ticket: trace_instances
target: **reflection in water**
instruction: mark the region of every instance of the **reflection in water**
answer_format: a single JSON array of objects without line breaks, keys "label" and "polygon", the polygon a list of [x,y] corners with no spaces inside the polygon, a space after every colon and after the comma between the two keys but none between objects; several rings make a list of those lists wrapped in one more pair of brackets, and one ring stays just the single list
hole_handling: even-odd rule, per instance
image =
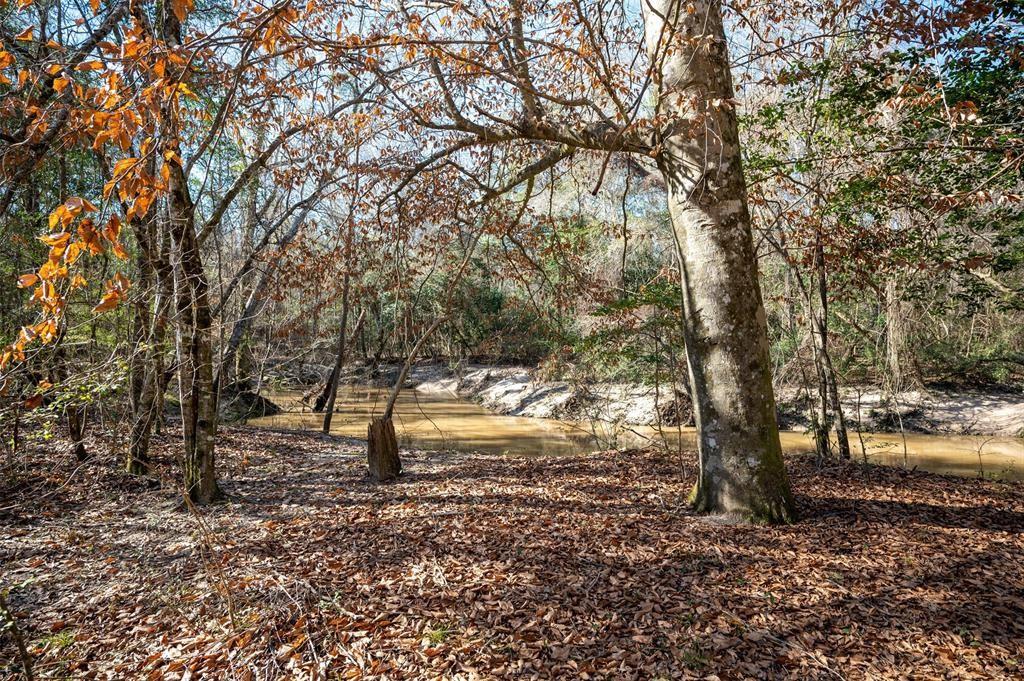
[{"label": "reflection in water", "polygon": [[[400,394],[394,421],[401,445],[425,449],[446,449],[495,453],[555,455],[579,454],[619,446],[640,446],[661,441],[657,428],[641,426],[631,427],[617,433],[588,423],[573,423],[554,420],[496,415],[469,401],[448,395],[420,393],[408,389]],[[1024,479],[1024,439],[980,436],[949,436],[906,434],[851,433],[851,446],[858,457],[866,456],[872,462],[961,475]],[[364,438],[371,415],[381,413],[387,398],[387,390],[372,387],[342,386],[339,390],[331,433]],[[287,411],[281,414],[252,420],[252,425],[278,428],[320,430],[323,415],[311,413],[300,401],[300,392],[267,395]],[[813,442],[808,434],[786,430],[780,435],[785,452],[814,452]],[[694,447],[695,435],[692,428],[664,428],[663,434],[669,446]]]}]

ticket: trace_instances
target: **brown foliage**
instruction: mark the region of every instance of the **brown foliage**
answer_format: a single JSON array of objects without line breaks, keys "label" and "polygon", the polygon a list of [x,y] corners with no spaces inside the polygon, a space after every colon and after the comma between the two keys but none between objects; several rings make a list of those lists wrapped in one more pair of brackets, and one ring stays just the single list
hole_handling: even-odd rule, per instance
[{"label": "brown foliage", "polygon": [[[35,658],[37,673],[126,678],[461,678],[851,678],[1018,678],[1024,657],[1024,567],[1024,488],[1021,484],[970,480],[852,464],[816,472],[805,458],[793,457],[788,462],[803,520],[787,528],[726,525],[690,514],[684,501],[693,481],[692,457],[681,463],[647,452],[533,459],[405,453],[406,475],[383,487],[366,479],[362,446],[316,435],[235,429],[226,431],[222,451],[235,501],[203,511],[208,533],[188,514],[173,510],[168,490],[140,492],[139,482],[98,463],[66,480],[76,465],[69,457],[18,490],[4,490],[0,521],[0,554],[7,584],[35,579],[9,597]],[[14,647],[2,640],[0,669],[12,671]],[[232,631],[225,593],[229,593],[238,627]]]}]

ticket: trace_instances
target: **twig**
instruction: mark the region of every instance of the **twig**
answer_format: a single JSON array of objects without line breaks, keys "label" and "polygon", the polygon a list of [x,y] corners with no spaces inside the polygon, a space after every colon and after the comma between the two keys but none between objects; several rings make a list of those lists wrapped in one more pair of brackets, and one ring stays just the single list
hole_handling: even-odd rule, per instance
[{"label": "twig", "polygon": [[17,646],[22,665],[25,678],[29,681],[33,681],[32,662],[31,657],[26,646],[15,616],[8,606],[6,599],[7,589],[0,590],[0,611],[7,622],[6,628],[9,628]]}]

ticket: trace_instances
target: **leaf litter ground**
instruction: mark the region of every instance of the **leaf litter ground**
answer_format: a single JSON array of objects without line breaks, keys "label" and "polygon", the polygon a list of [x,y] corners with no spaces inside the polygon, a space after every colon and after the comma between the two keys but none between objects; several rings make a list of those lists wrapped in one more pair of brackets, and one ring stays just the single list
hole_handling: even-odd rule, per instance
[{"label": "leaf litter ground", "polygon": [[[406,475],[380,486],[365,479],[361,443],[311,434],[235,428],[223,430],[219,453],[224,484],[233,500],[195,514],[177,509],[168,455],[162,489],[119,474],[113,460],[78,466],[69,458],[27,471],[0,492],[0,577],[40,678],[177,679],[493,679],[572,678],[1013,679],[1024,675],[1024,484],[947,477],[857,464],[815,469],[807,458],[788,460],[802,520],[788,527],[741,526],[693,515],[684,504],[695,475],[693,457],[639,451],[556,458],[520,458],[405,452]],[[20,674],[16,647],[9,631],[0,640],[0,676]]]}]

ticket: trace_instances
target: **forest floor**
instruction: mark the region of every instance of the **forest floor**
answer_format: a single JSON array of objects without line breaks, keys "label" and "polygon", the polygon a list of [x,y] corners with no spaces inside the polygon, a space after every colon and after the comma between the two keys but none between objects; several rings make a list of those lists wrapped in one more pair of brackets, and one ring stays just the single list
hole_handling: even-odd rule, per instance
[{"label": "forest floor", "polygon": [[[397,482],[376,485],[365,479],[361,443],[307,433],[224,428],[219,449],[223,485],[233,500],[195,513],[178,510],[168,460],[162,489],[122,475],[110,459],[78,466],[68,457],[50,455],[0,488],[0,579],[39,678],[180,679],[377,678],[841,679],[1022,678],[1024,666],[1024,483],[964,479],[855,464],[816,469],[806,457],[791,457],[788,463],[800,510],[800,522],[784,527],[743,526],[691,514],[684,503],[694,477],[694,461],[639,451],[556,458],[511,458],[404,452],[406,472]],[[10,630],[0,637],[0,676],[17,676],[18,656]]]}]

